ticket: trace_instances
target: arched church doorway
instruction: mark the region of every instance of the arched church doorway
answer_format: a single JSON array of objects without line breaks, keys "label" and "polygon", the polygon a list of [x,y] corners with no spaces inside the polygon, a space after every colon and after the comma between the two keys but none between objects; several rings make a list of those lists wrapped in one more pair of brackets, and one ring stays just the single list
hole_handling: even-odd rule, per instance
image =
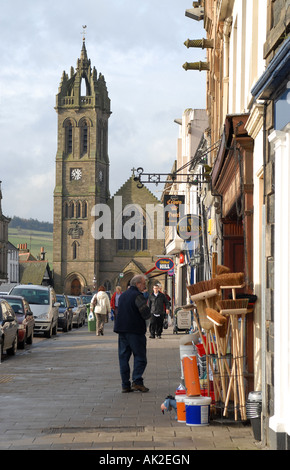
[{"label": "arched church doorway", "polygon": [[78,279],[74,279],[71,283],[71,295],[78,296],[81,294],[81,284],[79,280]]}]

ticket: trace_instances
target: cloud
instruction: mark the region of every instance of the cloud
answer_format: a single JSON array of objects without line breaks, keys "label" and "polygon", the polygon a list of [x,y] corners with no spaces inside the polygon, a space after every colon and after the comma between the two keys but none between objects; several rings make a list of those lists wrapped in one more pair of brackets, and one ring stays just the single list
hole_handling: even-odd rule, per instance
[{"label": "cloud", "polygon": [[[178,129],[173,119],[181,117],[185,108],[205,108],[205,85],[206,75],[198,72],[185,72],[182,67],[183,62],[204,59],[206,52],[199,50],[188,50],[182,43],[188,38],[200,38],[204,36],[202,24],[184,17],[185,9],[190,8],[189,0],[147,0],[141,3],[134,0],[84,0],[80,3],[75,0],[50,1],[38,0],[12,0],[3,3],[0,21],[0,50],[1,58],[0,81],[0,142],[2,191],[3,195],[2,206],[4,215],[37,218],[52,222],[53,206],[53,193],[55,181],[54,169],[57,146],[57,115],[54,109],[55,99],[63,70],[69,73],[71,66],[75,67],[82,46],[82,26],[86,24],[86,47],[93,66],[105,76],[112,107],[112,113],[109,122],[110,190],[113,195],[130,175],[132,168],[142,166],[144,171],[169,172],[175,159]],[[162,191],[153,185],[148,189]]]}]

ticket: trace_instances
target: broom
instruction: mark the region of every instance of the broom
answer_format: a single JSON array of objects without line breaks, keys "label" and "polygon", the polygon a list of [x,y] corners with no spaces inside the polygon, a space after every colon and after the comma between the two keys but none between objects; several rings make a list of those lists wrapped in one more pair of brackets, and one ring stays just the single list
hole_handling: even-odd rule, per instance
[{"label": "broom", "polygon": [[217,306],[219,307],[220,311],[223,315],[232,314],[244,314],[248,311],[247,310],[249,299],[243,299],[217,300]]},{"label": "broom", "polygon": [[216,276],[215,280],[219,282],[220,286],[224,288],[227,286],[229,288],[233,287],[242,286],[244,283],[244,273],[242,272],[240,273],[226,273]]},{"label": "broom", "polygon": [[[243,366],[242,362],[243,342],[243,337],[242,337],[244,317],[247,312],[247,308],[249,299],[245,298],[244,299],[224,300],[218,300],[217,304],[220,309],[220,313],[230,315],[232,327],[233,351],[233,363],[230,381],[227,395],[225,403],[224,416],[226,416],[230,391],[233,385],[234,392],[235,414],[235,420],[237,420],[237,410],[236,406],[239,398],[240,409],[242,420],[246,420],[245,411],[245,396],[243,380]],[[237,315],[242,314],[241,334],[239,335]],[[238,389],[238,395],[236,392],[236,386]],[[235,378],[237,373],[237,379]]]},{"label": "broom", "polygon": [[191,295],[191,300],[195,301],[202,300],[206,300],[208,308],[210,306],[207,301],[208,298],[216,296],[219,292],[220,288],[220,282],[215,279],[205,281],[201,281],[195,284],[186,287]]},{"label": "broom", "polygon": [[227,328],[227,322],[228,324],[227,318],[220,313],[214,309],[206,308],[207,317],[213,324],[215,333],[217,349],[218,360],[218,364],[220,373],[222,388],[223,393],[221,397],[223,401],[225,401],[226,395],[226,387],[224,371],[226,365],[227,372],[230,377],[230,372],[229,367],[227,362],[223,357],[223,348],[221,342],[221,334],[223,338],[226,336]]},{"label": "broom", "polygon": [[230,273],[230,268],[227,267],[222,265],[217,265],[216,268],[216,275],[227,274],[225,273]]}]

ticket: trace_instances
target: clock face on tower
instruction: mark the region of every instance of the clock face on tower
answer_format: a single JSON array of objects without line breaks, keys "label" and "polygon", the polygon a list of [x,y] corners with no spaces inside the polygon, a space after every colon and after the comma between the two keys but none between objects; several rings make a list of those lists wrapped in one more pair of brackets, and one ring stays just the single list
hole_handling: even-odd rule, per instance
[{"label": "clock face on tower", "polygon": [[81,180],[82,176],[82,170],[79,168],[73,168],[75,169],[71,169],[70,174],[70,179],[73,180]]}]

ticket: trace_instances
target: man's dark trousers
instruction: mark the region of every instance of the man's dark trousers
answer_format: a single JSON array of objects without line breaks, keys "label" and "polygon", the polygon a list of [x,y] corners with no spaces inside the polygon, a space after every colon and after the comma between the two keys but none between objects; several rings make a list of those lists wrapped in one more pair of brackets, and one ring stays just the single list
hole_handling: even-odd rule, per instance
[{"label": "man's dark trousers", "polygon": [[157,336],[157,337],[161,336],[163,329],[164,316],[163,315],[157,316],[151,315],[150,323],[149,328],[150,335],[153,337]]},{"label": "man's dark trousers", "polygon": [[125,389],[130,387],[130,370],[129,361],[132,353],[134,357],[133,372],[132,377],[133,383],[139,385],[143,385],[143,374],[145,370],[147,364],[146,347],[146,336],[142,334],[126,333],[119,333],[119,337],[118,341],[119,345],[118,351],[119,357],[120,371],[122,383],[122,388]]}]

